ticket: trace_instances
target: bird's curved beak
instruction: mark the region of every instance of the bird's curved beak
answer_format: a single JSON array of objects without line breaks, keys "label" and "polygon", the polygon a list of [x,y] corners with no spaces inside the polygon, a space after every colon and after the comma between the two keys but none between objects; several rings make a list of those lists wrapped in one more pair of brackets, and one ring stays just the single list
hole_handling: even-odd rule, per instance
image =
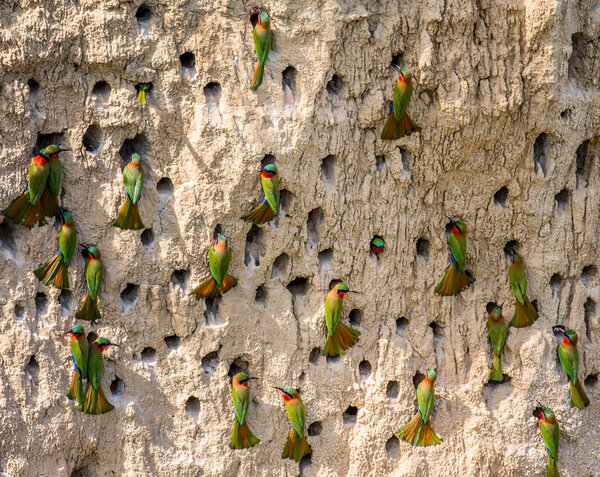
[{"label": "bird's curved beak", "polygon": [[72,149],[66,148],[63,149],[62,147],[58,152],[61,153],[59,152],[72,151]]},{"label": "bird's curved beak", "polygon": [[113,346],[121,348],[121,345],[115,343],[111,343],[107,345],[109,346]]},{"label": "bird's curved beak", "polygon": [[456,221],[452,218],[449,216],[445,216],[454,224],[452,225],[456,225]]},{"label": "bird's curved beak", "polygon": [[258,380],[261,378],[255,377],[249,377],[246,379],[251,380]]},{"label": "bird's curved beak", "polygon": [[355,290],[348,290],[348,293],[354,293],[359,294],[359,292]]},{"label": "bird's curved beak", "polygon": [[283,392],[285,393],[284,389],[279,387],[274,387],[272,388],[281,391],[279,392]]},{"label": "bird's curved beak", "polygon": [[72,333],[71,330],[67,330],[67,331],[62,334],[64,335],[71,334]]}]

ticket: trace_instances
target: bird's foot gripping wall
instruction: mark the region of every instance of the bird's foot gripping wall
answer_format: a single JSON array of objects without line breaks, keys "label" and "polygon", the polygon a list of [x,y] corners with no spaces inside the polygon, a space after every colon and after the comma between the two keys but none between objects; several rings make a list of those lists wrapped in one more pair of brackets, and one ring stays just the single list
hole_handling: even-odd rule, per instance
[{"label": "bird's foot gripping wall", "polygon": [[[0,5],[0,205],[3,209],[25,189],[31,154],[52,143],[73,150],[61,153],[62,183],[60,206],[72,214],[77,231],[76,251],[69,267],[69,290],[44,286],[31,272],[57,252],[56,219],[31,229],[4,219],[0,226],[0,471],[12,476],[347,476],[539,476],[545,471],[546,454],[533,412],[538,400],[555,411],[560,427],[559,470],[564,477],[599,476],[600,324],[598,319],[600,203],[600,4],[594,0],[575,0],[277,1],[259,5],[236,1],[4,0]],[[103,252],[104,278],[98,300],[101,320],[82,323],[88,333],[122,344],[104,351],[103,389],[115,410],[98,416],[82,413],[66,397],[73,368],[67,335],[86,291],[84,248],[93,245]],[[528,273],[528,294],[540,317],[530,328],[510,328],[502,358],[504,382],[488,383],[492,354],[486,323],[494,303],[502,304],[508,322],[515,306],[506,271],[513,249],[523,255]],[[416,412],[415,387],[430,366],[438,371],[432,421],[441,445],[415,448],[393,436]],[[456,297],[441,297],[433,292],[448,263],[448,216],[468,223],[467,268],[478,280]],[[359,341],[340,358],[321,357],[325,342],[324,297],[337,280],[360,293],[346,295],[340,320],[361,332]],[[411,69],[415,84],[409,112],[422,131],[396,141],[381,141],[398,73],[393,64]],[[188,293],[209,275],[207,252],[215,233],[226,235],[232,255],[229,271],[240,283],[224,295],[199,301]],[[579,373],[592,403],[584,411],[569,407],[568,383],[557,359],[553,324],[578,331]],[[309,454],[298,463],[280,458],[290,427],[281,394],[272,387],[295,386],[304,401]],[[261,379],[251,381],[248,423],[261,442],[247,451],[229,449],[234,418],[230,377],[241,371]],[[133,152],[140,154],[145,181],[139,207],[143,230],[122,230],[112,225],[125,196],[121,172]],[[239,218],[263,200],[259,171],[270,162],[276,164],[281,184],[279,215],[268,224],[252,226]],[[250,92],[256,61],[252,21],[259,7],[270,14],[273,37],[260,88]],[[384,239],[384,251],[376,256],[368,247],[375,234]],[[146,104],[136,103],[141,85],[148,85]]]}]

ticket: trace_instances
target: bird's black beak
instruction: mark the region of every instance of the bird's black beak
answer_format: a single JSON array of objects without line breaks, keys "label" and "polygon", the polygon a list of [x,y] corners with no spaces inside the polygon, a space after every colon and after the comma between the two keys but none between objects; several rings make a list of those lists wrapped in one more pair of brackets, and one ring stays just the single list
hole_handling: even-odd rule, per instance
[{"label": "bird's black beak", "polygon": [[246,379],[251,380],[258,380],[261,378],[255,377],[249,377]]},{"label": "bird's black beak", "polygon": [[62,334],[64,335],[70,334],[72,333],[70,329],[68,330],[67,331]]},{"label": "bird's black beak", "polygon": [[445,216],[453,223],[451,224],[456,225],[456,221],[451,217],[449,216]]},{"label": "bird's black beak", "polygon": [[354,293],[358,294],[360,293],[355,290],[348,290],[348,293]]},{"label": "bird's black beak", "polygon": [[285,392],[283,388],[277,387],[273,387],[273,389],[280,390],[278,391]]},{"label": "bird's black beak", "polygon": [[553,332],[558,332],[564,335],[566,330],[565,329],[563,326],[560,325],[556,325],[552,327]]},{"label": "bird's black beak", "polygon": [[61,153],[59,152],[72,151],[72,149],[65,148],[62,148],[57,152]]},{"label": "bird's black beak", "polygon": [[114,343],[109,343],[108,346],[113,346],[121,348],[121,345]]}]

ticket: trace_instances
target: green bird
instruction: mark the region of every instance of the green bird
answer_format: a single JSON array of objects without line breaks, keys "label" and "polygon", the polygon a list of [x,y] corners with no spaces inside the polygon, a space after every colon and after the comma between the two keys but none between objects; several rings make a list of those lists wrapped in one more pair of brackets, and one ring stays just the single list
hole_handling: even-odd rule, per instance
[{"label": "green bird", "polygon": [[430,417],[434,407],[434,385],[437,376],[435,370],[429,368],[426,372],[426,376],[417,387],[418,411],[408,424],[395,433],[398,437],[414,446],[426,446],[441,444],[441,439],[437,437],[432,428]]},{"label": "green bird", "polygon": [[251,91],[256,91],[261,84],[262,84],[265,64],[271,48],[272,33],[269,15],[265,12],[260,12],[258,18],[257,24],[254,28],[253,35],[255,50],[258,60],[255,70],[251,87]]},{"label": "green bird", "polygon": [[103,278],[103,264],[99,248],[92,246],[84,250],[83,255],[86,260],[86,274],[87,292],[83,302],[79,310],[76,315],[76,318],[84,320],[96,320],[100,319],[100,313],[97,306],[97,300]]},{"label": "green bird", "polygon": [[28,185],[25,191],[6,208],[1,213],[16,224],[22,224],[32,228],[36,222],[41,226],[45,224],[44,215],[41,199],[45,189],[50,169],[49,162],[49,154],[46,149],[42,149],[31,161],[28,173]]},{"label": "green bird", "polygon": [[530,302],[526,294],[527,290],[527,271],[524,265],[522,256],[513,251],[513,258],[508,273],[510,286],[516,298],[514,315],[511,321],[510,325],[519,328],[529,326],[535,322],[538,318],[538,313]]},{"label": "green bird", "polygon": [[435,289],[436,292],[443,296],[457,295],[476,280],[466,269],[466,251],[467,227],[465,222],[461,220],[456,221],[448,216],[453,225],[453,228],[448,238],[448,243],[451,253],[451,262],[447,268],[443,277]]},{"label": "green bird", "polygon": [[67,397],[72,400],[76,400],[78,404],[78,409],[82,411],[85,400],[85,395],[82,381],[87,379],[89,347],[85,332],[81,325],[77,324],[64,334],[71,334],[70,346],[72,354],[72,358],[75,368],[71,379],[69,391]]},{"label": "green bird", "polygon": [[351,289],[344,283],[337,283],[327,295],[325,301],[325,318],[327,329],[327,337],[325,347],[321,354],[324,356],[341,356],[345,354],[345,350],[354,345],[359,340],[360,332],[340,322],[340,320],[344,296],[348,293],[358,293]]},{"label": "green bird", "polygon": [[46,185],[41,201],[45,217],[53,217],[59,214],[58,197],[60,193],[61,183],[61,166],[59,158],[59,153],[65,151],[70,151],[70,149],[63,149],[57,145],[51,145],[45,148],[49,155],[49,173]]},{"label": "green bird", "polygon": [[539,426],[546,449],[547,453],[547,464],[546,477],[558,477],[559,475],[557,467],[559,444],[559,425],[551,408],[544,407],[540,404],[542,408],[542,413],[539,422]]},{"label": "green bird", "polygon": [[413,89],[413,81],[412,74],[408,68],[400,68],[395,65],[399,70],[399,76],[394,86],[392,111],[382,132],[381,139],[386,140],[395,140],[421,130],[419,126],[412,121],[407,111],[410,101]]},{"label": "green bird", "polygon": [[138,95],[137,102],[135,103],[145,105],[147,102],[147,93],[150,89],[152,84],[148,83],[140,83],[136,88],[138,91]]},{"label": "green bird", "polygon": [[257,224],[263,224],[273,219],[274,215],[278,215],[278,210],[280,199],[280,195],[279,178],[277,170],[274,164],[268,164],[263,169],[261,173],[261,183],[265,197],[262,203],[250,212],[242,216],[243,220]]},{"label": "green bird", "polygon": [[487,324],[489,337],[492,344],[494,353],[492,370],[491,368],[490,380],[501,382],[504,380],[501,364],[501,356],[505,343],[507,335],[507,327],[502,312],[502,306],[496,306],[493,311],[489,314]]},{"label": "green bird", "polygon": [[133,153],[130,161],[123,170],[123,180],[126,191],[126,197],[124,201],[117,217],[113,223],[114,226],[127,230],[139,230],[144,228],[138,209],[138,202],[141,198],[144,182],[144,173],[141,164],[141,158],[137,153]]},{"label": "green bird", "polygon": [[280,391],[284,400],[288,416],[292,426],[290,433],[282,453],[282,459],[288,458],[298,462],[306,455],[312,453],[311,449],[306,440],[305,411],[304,404],[297,390],[291,386],[287,386],[283,388],[276,387],[274,388]]},{"label": "green bird", "polygon": [[231,437],[230,447],[233,449],[243,449],[252,447],[259,443],[260,439],[254,436],[250,430],[246,421],[246,417],[249,406],[249,393],[248,384],[250,380],[259,379],[255,377],[250,377],[244,373],[238,373],[233,377],[232,384],[232,396],[234,407],[234,424]]},{"label": "green bird", "polygon": [[86,397],[83,409],[85,413],[97,415],[111,411],[115,407],[108,402],[103,392],[101,384],[101,379],[103,371],[103,358],[102,354],[105,349],[110,346],[115,346],[120,347],[120,345],[113,343],[107,338],[103,337],[99,337],[92,344],[89,349],[88,368],[88,376],[89,382],[86,393]]},{"label": "green bird", "polygon": [[578,348],[577,350],[578,334],[572,329],[565,330],[561,327],[553,327],[562,333],[564,337],[562,344],[560,344],[557,350],[558,355],[561,365],[569,380],[570,396],[570,407],[576,407],[582,410],[590,404],[590,402],[586,394],[582,384],[578,377],[579,363]]},{"label": "green bird", "polygon": [[232,250],[228,247],[227,238],[220,233],[209,249],[209,260],[210,276],[205,279],[201,284],[194,288],[190,294],[195,296],[198,300],[204,298],[213,298],[228,291],[237,285],[237,278],[227,274],[231,260]]},{"label": "green bird", "polygon": [[68,275],[68,267],[70,264],[75,250],[76,242],[76,231],[73,219],[70,213],[62,210],[59,216],[61,225],[58,235],[59,250],[55,256],[49,261],[34,271],[35,276],[46,285],[52,285],[60,289],[65,289],[69,288]]}]

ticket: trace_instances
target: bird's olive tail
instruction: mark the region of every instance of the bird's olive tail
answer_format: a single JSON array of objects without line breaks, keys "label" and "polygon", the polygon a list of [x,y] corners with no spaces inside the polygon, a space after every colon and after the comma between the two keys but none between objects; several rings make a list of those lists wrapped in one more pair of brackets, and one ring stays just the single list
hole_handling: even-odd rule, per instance
[{"label": "bird's olive tail", "polygon": [[521,328],[529,326],[533,324],[538,318],[538,314],[533,306],[530,302],[526,295],[525,298],[525,302],[523,306],[518,299],[515,302],[515,309],[513,317],[511,321],[510,325],[516,328]]},{"label": "bird's olive tail", "polygon": [[241,217],[244,221],[251,222],[257,225],[263,224],[273,219],[274,213],[272,209],[266,200],[257,207],[247,214],[246,214]]},{"label": "bird's olive tail", "polygon": [[435,289],[436,292],[443,296],[453,296],[458,294],[467,288],[471,283],[475,282],[476,279],[470,275],[468,271],[463,272],[458,265],[458,262],[454,261],[453,260],[447,268],[443,277]]},{"label": "bird's olive tail", "polygon": [[58,204],[58,196],[51,193],[50,188],[46,187],[40,199],[40,204],[43,216],[48,217],[54,217],[58,215],[60,211]]},{"label": "bird's olive tail", "polygon": [[219,289],[218,285],[213,277],[209,275],[201,284],[194,288],[190,294],[191,295],[195,296],[198,300],[206,298],[213,298],[217,296]]},{"label": "bird's olive tail", "polygon": [[76,314],[76,318],[89,321],[96,320],[100,320],[100,314],[99,310],[97,306],[97,300],[93,300],[90,296],[89,290],[88,291],[81,306],[79,310]]},{"label": "bird's olive tail", "polygon": [[137,103],[138,104],[140,104],[145,105],[147,101],[146,100],[146,91],[141,89],[140,89],[138,94]]},{"label": "bird's olive tail", "polygon": [[108,402],[103,392],[102,387],[100,383],[98,383],[98,390],[94,389],[93,385],[89,384],[87,389],[85,403],[84,402],[83,410],[85,413],[97,415],[106,413],[114,409],[114,406]]},{"label": "bird's olive tail", "polygon": [[390,115],[382,132],[381,139],[386,140],[395,140],[421,130],[421,128],[415,123],[412,120],[407,111],[402,115],[399,121],[396,121],[393,111]]},{"label": "bird's olive tail", "polygon": [[492,370],[491,368],[490,380],[494,381],[501,382],[505,379],[504,378],[501,365],[501,357],[494,354],[493,361]]},{"label": "bird's olive tail", "polygon": [[222,285],[219,289],[218,292],[219,294],[223,294],[230,290],[232,288],[236,286],[238,282],[236,278],[228,274],[224,277]]},{"label": "bird's olive tail", "polygon": [[38,279],[48,286],[52,285],[60,289],[65,289],[69,288],[68,277],[68,269],[64,262],[62,254],[59,251],[51,260],[34,271],[34,273]]},{"label": "bird's olive tail", "polygon": [[300,438],[298,434],[297,434],[292,427],[286,443],[283,450],[282,455],[282,459],[288,458],[292,459],[296,462],[300,462],[303,456],[311,453],[311,449],[307,442],[306,437]]},{"label": "bird's olive tail", "polygon": [[359,340],[360,332],[342,323],[338,323],[338,325],[332,336],[328,334],[325,348],[322,352],[322,356],[341,356],[345,354],[345,350],[354,345]]},{"label": "bird's olive tail", "polygon": [[85,394],[83,386],[82,379],[77,369],[73,374],[70,384],[69,392],[67,395],[68,398],[72,400],[76,400],[78,404],[78,408],[80,408],[84,405],[85,401]]},{"label": "bird's olive tail", "polygon": [[441,440],[435,434],[432,428],[430,419],[425,423],[422,421],[420,412],[417,412],[408,424],[398,431],[396,432],[396,436],[414,446],[428,446],[440,444]]},{"label": "bird's olive tail", "polygon": [[127,195],[117,217],[112,225],[125,230],[139,230],[144,228],[141,218],[139,214],[138,204],[131,201],[129,195]]},{"label": "bird's olive tail", "polygon": [[260,439],[254,436],[250,430],[248,426],[247,422],[245,422],[240,426],[236,418],[234,422],[231,439],[230,447],[233,449],[243,449],[252,447],[259,443]]},{"label": "bird's olive tail", "polygon": [[559,477],[559,474],[556,460],[555,462],[549,454],[547,457],[547,466],[546,477]]},{"label": "bird's olive tail", "polygon": [[33,205],[29,201],[29,194],[27,190],[23,194],[16,199],[6,208],[1,212],[5,217],[11,220],[16,224],[21,224],[29,227],[33,227],[37,223],[41,226],[45,224],[44,217],[40,201]]},{"label": "bird's olive tail", "polygon": [[262,84],[264,72],[264,65],[259,62],[261,61],[258,61],[256,65],[255,71],[253,76],[253,80],[250,88],[252,91],[256,91],[261,84]]},{"label": "bird's olive tail", "polygon": [[576,407],[582,410],[590,404],[589,398],[587,396],[579,378],[577,378],[577,382],[575,387],[569,380],[570,394],[570,407]]}]

